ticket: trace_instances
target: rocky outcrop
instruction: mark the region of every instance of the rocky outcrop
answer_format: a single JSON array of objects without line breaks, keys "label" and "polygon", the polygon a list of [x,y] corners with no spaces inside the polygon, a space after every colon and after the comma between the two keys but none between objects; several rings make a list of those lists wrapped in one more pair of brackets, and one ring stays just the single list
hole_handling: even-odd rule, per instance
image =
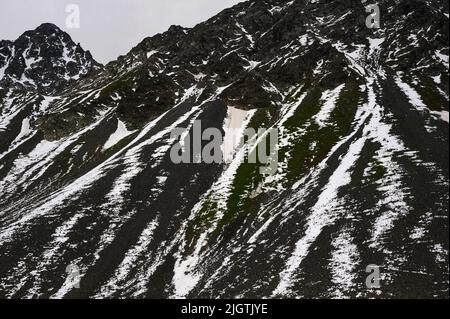
[{"label": "rocky outcrop", "polygon": [[25,32],[15,41],[4,41],[0,42],[0,69],[3,71],[0,74],[0,86],[4,87],[28,90],[36,90],[46,94],[52,94],[67,88],[71,84],[98,69],[102,66],[95,61],[89,51],[84,51],[80,45],[74,43],[68,34],[62,31],[57,26],[47,23],[41,25],[34,30]]}]

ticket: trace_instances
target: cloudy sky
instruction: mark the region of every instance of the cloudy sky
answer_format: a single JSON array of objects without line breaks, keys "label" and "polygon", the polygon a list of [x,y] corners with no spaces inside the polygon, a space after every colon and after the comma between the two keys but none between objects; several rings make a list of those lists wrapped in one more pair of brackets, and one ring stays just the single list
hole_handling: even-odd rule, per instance
[{"label": "cloudy sky", "polygon": [[[222,10],[244,0],[91,0],[0,0],[0,39],[14,40],[25,31],[32,29],[45,22],[52,22],[71,35],[75,42],[80,42],[83,48],[90,50],[95,58],[100,62],[105,63],[114,59],[118,56],[126,53],[145,37],[167,30],[170,25],[175,24],[190,27],[211,17]],[[67,14],[66,9],[69,4],[77,4],[80,10],[80,28],[67,29],[66,24]]]}]

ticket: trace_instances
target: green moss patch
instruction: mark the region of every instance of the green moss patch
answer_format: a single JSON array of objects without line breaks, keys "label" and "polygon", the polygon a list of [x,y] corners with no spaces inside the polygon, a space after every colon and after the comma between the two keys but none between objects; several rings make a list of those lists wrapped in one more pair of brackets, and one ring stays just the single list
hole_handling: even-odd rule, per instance
[{"label": "green moss patch", "polygon": [[280,151],[280,161],[288,160],[285,184],[286,187],[290,187],[324,159],[329,153],[334,145],[344,136],[350,133],[352,125],[361,96],[357,83],[349,83],[343,90],[337,101],[334,109],[331,113],[328,123],[324,127],[320,127],[315,121],[311,120],[314,115],[318,113],[323,104],[320,100],[321,92],[316,90],[310,91],[294,116],[290,118],[286,125],[287,129],[293,132],[301,126],[304,126],[304,132],[298,137],[294,139],[290,145]]},{"label": "green moss patch", "polygon": [[[312,118],[320,111],[323,104],[321,98],[323,89],[316,87],[309,89],[307,94],[301,104],[291,118],[285,122],[286,133],[295,136],[288,145],[279,151],[279,160],[287,162],[285,186],[290,187],[307,173],[328,155],[334,145],[351,132],[353,121],[362,96],[357,82],[349,82],[341,93],[331,114],[329,120],[324,127],[320,127]],[[248,156],[239,167],[232,185],[225,212],[211,236],[213,238],[219,235],[223,229],[234,221],[251,213],[253,206],[257,204],[258,196],[254,196],[256,191],[266,177],[260,173],[260,169],[266,166],[262,163],[248,163]],[[203,231],[208,228],[216,217],[218,212],[218,207],[214,199],[214,194],[211,194],[197,215],[188,227],[187,234],[189,249],[193,249],[195,242]],[[278,110],[274,108],[258,109],[248,125],[256,130],[259,128],[269,128],[279,117]],[[300,130],[302,134],[297,134]]]}]

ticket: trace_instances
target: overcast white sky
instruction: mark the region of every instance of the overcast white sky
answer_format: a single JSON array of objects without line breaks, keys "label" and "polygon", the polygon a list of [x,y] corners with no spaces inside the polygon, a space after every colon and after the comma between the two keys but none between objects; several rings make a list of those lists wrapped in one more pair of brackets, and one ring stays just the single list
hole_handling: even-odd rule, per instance
[{"label": "overcast white sky", "polygon": [[[108,62],[127,52],[144,38],[167,30],[169,26],[175,24],[190,27],[211,17],[222,10],[244,0],[0,0],[0,39],[14,40],[25,31],[32,29],[45,22],[52,22],[71,35],[75,42],[80,42],[83,48],[91,51],[95,59],[102,63]],[[67,29],[65,23],[67,15],[65,9],[68,4],[77,4],[80,9],[80,29]]]}]

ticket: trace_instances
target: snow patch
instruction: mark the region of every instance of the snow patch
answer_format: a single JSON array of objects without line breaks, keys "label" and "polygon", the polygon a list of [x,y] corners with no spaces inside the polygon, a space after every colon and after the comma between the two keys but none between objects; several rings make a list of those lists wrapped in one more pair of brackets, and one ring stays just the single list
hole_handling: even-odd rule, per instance
[{"label": "snow patch", "polygon": [[243,124],[248,117],[251,113],[251,112],[244,110],[239,109],[231,106],[228,106],[227,116],[224,122],[223,129],[225,133],[223,143],[222,145],[223,159],[225,163],[230,163],[234,156],[236,150],[240,142],[245,129]]},{"label": "snow patch", "polygon": [[122,121],[118,119],[117,122],[118,122],[116,131],[110,136],[103,147],[103,150],[106,150],[110,148],[115,145],[126,137],[133,133],[135,131],[129,131],[126,127],[126,126]]},{"label": "snow patch", "polygon": [[384,43],[385,39],[386,38],[368,38],[369,44],[369,51],[368,55],[369,57],[373,55],[376,51],[377,52],[381,50],[381,44]]},{"label": "snow patch", "polygon": [[25,137],[29,135],[32,131],[30,128],[30,120],[29,118],[25,118],[22,122],[21,130],[17,137],[15,139],[12,144],[15,144],[19,142]]},{"label": "snow patch", "polygon": [[154,50],[147,52],[146,57],[147,55],[147,59],[154,55],[155,54],[159,52],[160,51]]},{"label": "snow patch", "polygon": [[40,104],[40,111],[42,112],[46,112],[49,108],[49,107],[53,101],[57,100],[60,97],[43,96],[43,99]]}]

